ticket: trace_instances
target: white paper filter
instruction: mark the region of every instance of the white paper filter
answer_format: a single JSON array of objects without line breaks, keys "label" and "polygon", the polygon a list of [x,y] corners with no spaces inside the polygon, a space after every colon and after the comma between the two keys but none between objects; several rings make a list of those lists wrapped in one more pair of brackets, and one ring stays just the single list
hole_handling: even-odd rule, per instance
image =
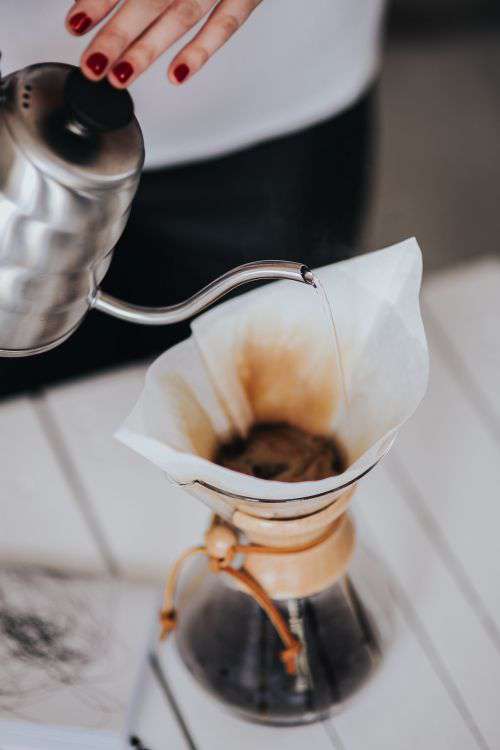
[{"label": "white paper filter", "polygon": [[[144,390],[131,414],[117,433],[118,439],[160,467],[172,480],[184,485],[197,480],[230,494],[269,501],[309,497],[336,490],[371,468],[389,449],[400,427],[410,417],[425,393],[428,376],[428,352],[419,306],[422,263],[421,253],[415,238],[390,247],[316,270],[334,311],[349,402],[347,410],[343,406],[339,375],[332,345],[332,331],[328,328],[319,298],[309,286],[280,281],[232,299],[203,314],[191,324],[192,337],[162,354],[148,370]],[[286,421],[317,433],[335,433],[348,453],[349,465],[344,474],[314,482],[288,483],[258,479],[220,467],[210,461],[218,444],[236,434],[243,435],[256,421]]]}]

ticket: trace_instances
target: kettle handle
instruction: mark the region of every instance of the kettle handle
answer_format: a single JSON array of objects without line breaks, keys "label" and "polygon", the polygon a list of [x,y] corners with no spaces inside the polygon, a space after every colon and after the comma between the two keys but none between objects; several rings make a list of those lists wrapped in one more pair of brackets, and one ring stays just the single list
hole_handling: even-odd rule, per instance
[{"label": "kettle handle", "polygon": [[296,281],[316,286],[314,274],[302,263],[276,260],[252,262],[236,267],[213,281],[185,301],[170,306],[160,307],[138,306],[118,299],[98,289],[90,301],[91,308],[128,322],[146,325],[166,325],[181,322],[196,315],[238,287],[251,282],[281,279]]}]

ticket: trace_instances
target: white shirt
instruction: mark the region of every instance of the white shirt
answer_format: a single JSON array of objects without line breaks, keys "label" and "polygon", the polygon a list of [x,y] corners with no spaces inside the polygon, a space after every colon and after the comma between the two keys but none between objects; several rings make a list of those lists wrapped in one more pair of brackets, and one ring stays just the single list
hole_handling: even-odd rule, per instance
[{"label": "white shirt", "polygon": [[[155,63],[131,88],[146,144],[146,167],[159,167],[211,157],[302,128],[336,114],[354,102],[375,77],[379,60],[381,19],[385,0],[264,0],[250,18],[227,44],[189,81],[176,88],[167,81],[166,69],[175,52],[186,43],[185,39]],[[2,70],[4,74],[36,62],[59,61],[77,64],[82,50],[90,42],[89,34],[83,39],[73,38],[64,30],[64,20],[68,7],[67,0],[3,0],[1,14],[2,36]]]}]

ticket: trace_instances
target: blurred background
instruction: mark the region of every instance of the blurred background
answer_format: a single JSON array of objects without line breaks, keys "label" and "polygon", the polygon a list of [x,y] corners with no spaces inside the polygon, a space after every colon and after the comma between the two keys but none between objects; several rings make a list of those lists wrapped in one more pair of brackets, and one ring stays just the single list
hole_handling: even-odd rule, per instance
[{"label": "blurred background", "polygon": [[424,266],[426,273],[478,255],[499,254],[500,214],[498,207],[500,177],[500,141],[498,128],[500,120],[500,12],[498,4],[491,0],[393,0],[389,8],[383,69],[379,87],[378,136],[372,198],[362,244],[364,249],[379,248],[414,233],[424,251]]}]

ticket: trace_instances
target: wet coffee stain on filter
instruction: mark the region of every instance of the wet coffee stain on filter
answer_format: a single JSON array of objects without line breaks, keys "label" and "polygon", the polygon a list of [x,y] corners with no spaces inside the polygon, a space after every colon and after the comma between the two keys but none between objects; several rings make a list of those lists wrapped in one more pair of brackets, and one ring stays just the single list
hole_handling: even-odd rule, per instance
[{"label": "wet coffee stain on filter", "polygon": [[210,418],[198,399],[190,385],[178,374],[169,374],[164,379],[163,383],[175,409],[175,415],[181,424],[181,432],[186,438],[186,446],[178,446],[180,450],[191,452],[203,458],[211,460],[218,446],[218,440]]},{"label": "wet coffee stain on filter", "polygon": [[277,319],[270,321],[268,315],[252,316],[245,328],[236,358],[237,376],[251,408],[254,423],[287,423],[313,434],[328,434],[341,397],[341,383],[334,375],[337,369],[333,348],[322,344],[315,330],[305,322],[291,327]]},{"label": "wet coffee stain on filter", "polygon": [[344,452],[332,434],[332,424],[344,396],[342,381],[333,342],[327,340],[334,336],[327,319],[327,330],[317,326],[318,319],[308,318],[291,324],[286,315],[278,313],[271,317],[267,305],[265,309],[255,311],[240,331],[235,359],[236,377],[251,414],[251,422],[245,434],[236,436],[220,445],[212,460],[223,467],[262,479],[287,482],[314,481],[341,474],[346,465]]}]

